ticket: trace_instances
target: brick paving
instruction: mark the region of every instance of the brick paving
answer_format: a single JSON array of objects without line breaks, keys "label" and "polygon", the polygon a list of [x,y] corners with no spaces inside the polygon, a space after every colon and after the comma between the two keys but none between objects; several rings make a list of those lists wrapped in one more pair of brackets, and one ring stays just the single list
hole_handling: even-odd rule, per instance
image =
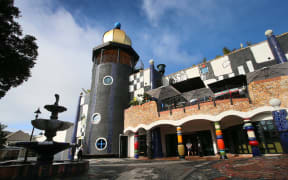
[{"label": "brick paving", "polygon": [[288,180],[288,155],[281,155],[279,156],[267,156],[252,158],[232,158],[227,160],[215,161],[209,165],[205,166],[203,169],[199,169],[197,172],[193,173],[185,179],[194,179],[191,177],[197,176],[202,178],[200,179],[211,179],[215,180],[232,179],[238,180],[245,179],[279,179]]},{"label": "brick paving", "polygon": [[79,177],[68,178],[70,180],[103,179],[107,180],[108,179],[118,180],[135,179],[175,180],[223,180],[230,179],[234,180],[271,179],[288,180],[288,155],[266,156],[252,158],[251,155],[244,155],[233,156],[228,154],[229,159],[220,161],[218,156],[204,157],[186,157],[186,160],[181,160],[177,157],[173,157],[148,160],[146,158],[134,159],[90,159],[90,167],[88,172]]}]

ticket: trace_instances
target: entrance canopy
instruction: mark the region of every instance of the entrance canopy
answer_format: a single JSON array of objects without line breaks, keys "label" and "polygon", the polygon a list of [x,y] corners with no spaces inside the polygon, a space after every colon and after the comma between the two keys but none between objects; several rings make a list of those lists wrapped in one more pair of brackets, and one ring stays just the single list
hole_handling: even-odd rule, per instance
[{"label": "entrance canopy", "polygon": [[183,93],[182,96],[186,99],[190,101],[190,100],[195,99],[201,98],[204,97],[209,97],[209,96],[213,97],[214,95],[210,88],[202,88],[194,90],[187,92]]},{"label": "entrance canopy", "polygon": [[247,84],[246,78],[245,75],[239,75],[241,76],[237,76],[230,78],[221,80],[214,83],[208,84],[208,85],[213,92],[215,93],[221,91],[223,91],[229,89],[237,88],[242,86],[246,86]]},{"label": "entrance canopy", "polygon": [[180,92],[182,93],[190,91],[197,89],[204,88],[205,86],[205,85],[201,79],[200,77],[195,77],[197,78],[192,78],[176,83],[171,85],[174,87]]},{"label": "entrance canopy", "polygon": [[285,62],[287,63],[273,65],[268,67],[265,67],[263,68],[250,73],[248,73],[246,74],[247,78],[247,82],[250,83],[254,81],[262,80],[271,78],[286,75],[288,75],[288,62]]},{"label": "entrance canopy", "polygon": [[176,96],[182,94],[179,91],[172,86],[170,85],[166,86],[162,86],[158,88],[147,91],[146,93],[151,96],[159,100],[163,100],[168,98]]}]

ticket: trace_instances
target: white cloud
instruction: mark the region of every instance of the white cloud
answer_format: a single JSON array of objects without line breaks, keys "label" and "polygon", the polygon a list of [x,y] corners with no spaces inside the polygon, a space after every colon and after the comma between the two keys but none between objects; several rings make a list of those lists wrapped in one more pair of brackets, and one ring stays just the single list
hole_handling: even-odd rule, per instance
[{"label": "white cloud", "polygon": [[191,55],[181,47],[181,42],[177,36],[173,34],[169,33],[163,33],[162,35],[157,38],[153,40],[153,54],[157,57],[165,60],[166,63],[171,64],[177,65],[178,64],[192,65],[193,63],[191,62],[195,61],[201,57],[200,54],[195,55]]},{"label": "white cloud", "polygon": [[192,64],[196,64],[204,57],[198,48],[197,41],[202,38],[199,38],[203,29],[207,32],[207,28],[213,31],[218,28],[223,28],[225,24],[232,20],[231,9],[223,2],[212,0],[160,0],[142,0],[142,9],[149,21],[150,25],[152,25],[154,30],[153,35],[148,36],[144,32],[144,41],[148,42],[145,48],[153,47],[151,51],[154,57],[152,58],[158,58],[168,64],[191,66]]},{"label": "white cloud", "polygon": [[163,63],[167,65],[166,73],[171,73],[180,68],[192,66],[192,65],[197,63],[203,56],[201,52],[197,52],[197,50],[191,51],[187,51],[191,48],[197,44],[195,43],[190,43],[187,49],[187,44],[181,35],[181,33],[172,33],[167,30],[163,29],[163,31],[159,32],[151,32],[151,34],[145,32],[139,32],[139,34],[136,42],[134,43],[139,51],[141,60],[145,63],[146,67],[149,66],[148,62],[151,58],[154,59],[156,64]]},{"label": "white cloud", "polygon": [[60,93],[60,104],[67,107],[68,111],[59,115],[60,119],[68,121],[74,121],[79,94],[82,88],[90,88],[91,80],[92,60],[92,48],[101,43],[102,32],[104,32],[103,28],[99,27],[95,28],[88,25],[85,27],[80,27],[70,13],[64,9],[52,7],[51,1],[19,0],[14,3],[21,11],[22,16],[19,20],[25,34],[29,34],[34,35],[37,39],[38,48],[39,55],[37,59],[37,63],[32,70],[32,77],[22,85],[9,91],[5,97],[0,100],[0,110],[1,123],[8,125],[8,129],[31,129],[30,120],[34,118],[33,112],[40,106],[42,112],[46,112],[40,116],[44,118],[49,118],[49,114],[42,107],[46,104],[51,104],[55,102],[54,93]]},{"label": "white cloud", "polygon": [[[162,18],[166,17],[170,18],[169,23],[173,16],[177,16],[183,18],[182,24],[186,21],[189,23],[194,20],[196,20],[204,24],[210,24],[214,22],[216,16],[221,16],[226,18],[229,13],[225,7],[218,5],[218,1],[212,0],[179,0],[142,0],[142,8],[148,19],[150,23],[154,26],[158,26]],[[176,19],[179,20],[179,18]]]}]

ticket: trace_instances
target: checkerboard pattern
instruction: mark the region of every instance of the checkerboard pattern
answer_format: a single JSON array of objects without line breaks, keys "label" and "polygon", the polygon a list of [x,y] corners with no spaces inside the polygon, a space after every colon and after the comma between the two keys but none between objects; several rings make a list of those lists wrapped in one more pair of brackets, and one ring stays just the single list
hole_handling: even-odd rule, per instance
[{"label": "checkerboard pattern", "polygon": [[143,71],[140,71],[140,72],[130,75],[129,80],[129,93],[132,93],[141,88],[144,88],[144,75]]}]

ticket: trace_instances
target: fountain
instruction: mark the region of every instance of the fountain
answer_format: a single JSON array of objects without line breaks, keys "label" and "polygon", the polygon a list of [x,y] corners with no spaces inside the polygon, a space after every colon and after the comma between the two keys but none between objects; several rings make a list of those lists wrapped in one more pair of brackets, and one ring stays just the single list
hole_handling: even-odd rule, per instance
[{"label": "fountain", "polygon": [[63,112],[67,110],[64,106],[59,106],[59,95],[55,94],[56,100],[54,104],[50,105],[46,105],[43,107],[51,113],[50,119],[37,118],[31,121],[32,125],[36,128],[45,131],[45,135],[46,139],[44,142],[18,142],[14,144],[14,146],[23,147],[35,152],[38,156],[36,162],[16,162],[0,163],[0,176],[9,179],[13,179],[19,177],[58,177],[71,176],[85,172],[88,169],[89,163],[88,161],[53,161],[54,155],[68,148],[76,148],[76,145],[74,144],[53,141],[53,137],[55,137],[57,131],[62,131],[67,129],[73,125],[73,123],[64,121],[58,120],[58,114]]}]

